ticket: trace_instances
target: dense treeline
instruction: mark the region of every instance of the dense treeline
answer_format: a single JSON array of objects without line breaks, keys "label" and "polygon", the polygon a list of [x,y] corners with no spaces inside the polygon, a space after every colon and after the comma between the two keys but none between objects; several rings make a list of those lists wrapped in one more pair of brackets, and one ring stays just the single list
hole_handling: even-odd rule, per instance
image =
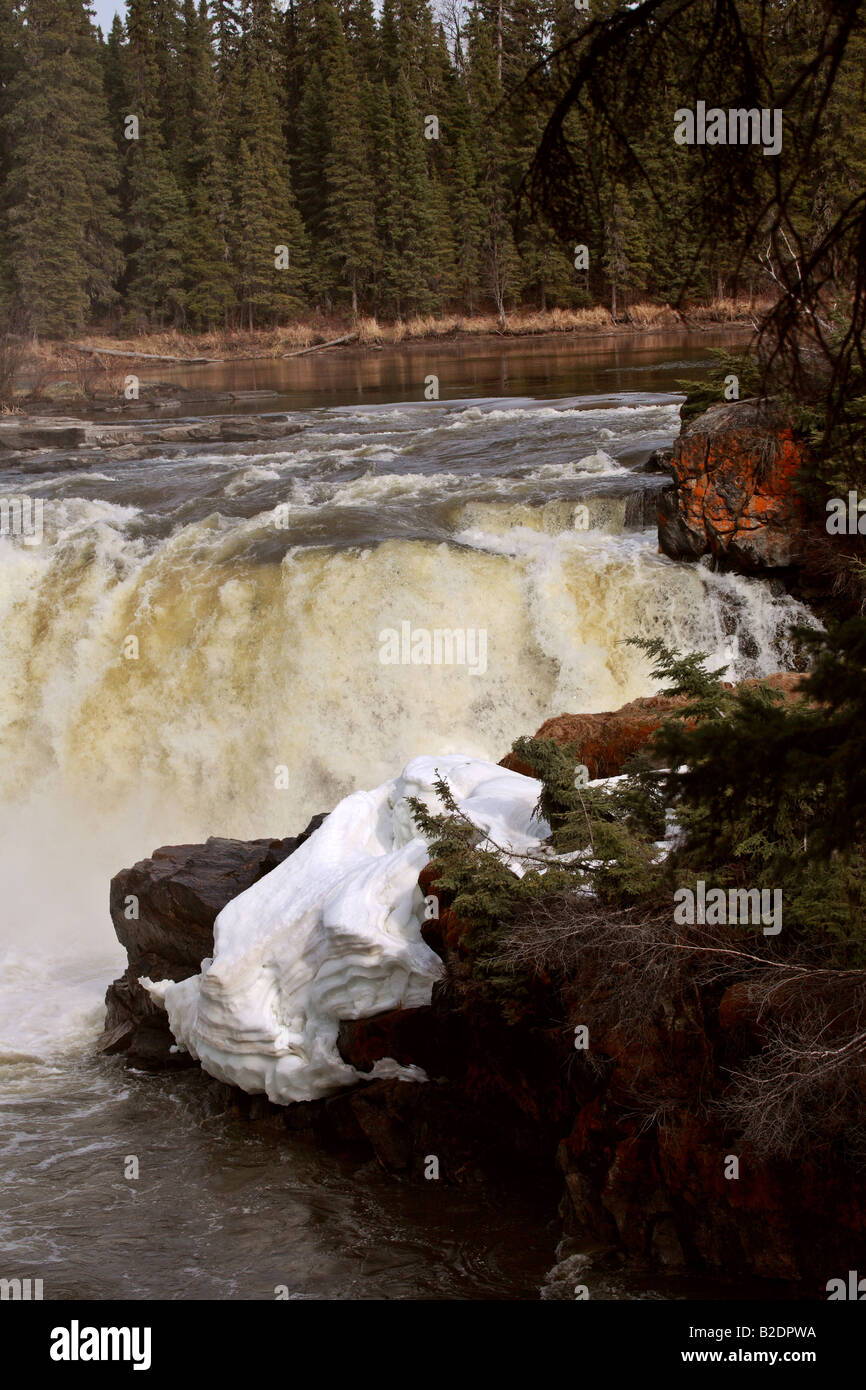
[{"label": "dense treeline", "polygon": [[[574,59],[570,47],[585,28],[628,7],[614,0],[594,0],[590,11],[569,0],[456,0],[437,10],[420,0],[287,0],[132,0],[105,38],[94,26],[85,0],[0,0],[0,306],[9,327],[41,334],[65,334],[93,321],[129,329],[165,325],[197,329],[268,326],[300,313],[358,311],[390,317],[455,310],[572,307],[603,301],[615,311],[637,295],[669,301],[751,290],[771,283],[773,267],[737,250],[738,208],[730,207],[730,249],[708,232],[703,170],[673,138],[678,52],[702,41],[699,18],[646,69],[628,160],[620,158],[590,96],[566,116],[572,174],[567,229],[556,215],[557,233],[525,190],[525,175]],[[799,213],[807,238],[866,171],[863,43],[852,45],[814,149],[794,151],[811,169]],[[809,43],[801,6],[780,2],[762,40],[769,70],[785,71]],[[760,198],[762,180],[771,198],[771,159],[755,147],[742,150]]]}]

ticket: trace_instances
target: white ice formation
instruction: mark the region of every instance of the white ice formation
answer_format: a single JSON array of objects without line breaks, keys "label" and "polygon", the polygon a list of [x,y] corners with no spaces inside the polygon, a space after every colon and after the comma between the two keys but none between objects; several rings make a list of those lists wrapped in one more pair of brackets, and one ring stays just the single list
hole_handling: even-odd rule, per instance
[{"label": "white ice formation", "polygon": [[[541,785],[535,780],[469,756],[416,757],[396,779],[343,798],[321,826],[293,855],[223,909],[216,921],[214,959],[203,961],[201,973],[182,982],[142,980],[156,1001],[166,1008],[174,1038],[213,1076],[282,1104],[321,1097],[362,1078],[337,1052],[339,1022],[427,1004],[443,965],[420,935],[425,906],[417,879],[430,854],[414,825],[406,798],[416,797],[432,808],[441,809],[434,785],[437,773],[445,778],[460,810],[498,844],[517,853],[535,849],[550,829],[532,816]],[[424,1072],[383,1058],[373,1073],[425,1081]]]}]

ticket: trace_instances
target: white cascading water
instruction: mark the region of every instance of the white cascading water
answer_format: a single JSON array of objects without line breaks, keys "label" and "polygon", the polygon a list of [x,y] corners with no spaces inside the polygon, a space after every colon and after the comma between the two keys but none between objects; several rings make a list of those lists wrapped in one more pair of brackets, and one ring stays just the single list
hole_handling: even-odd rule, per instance
[{"label": "white cascading water", "polygon": [[[611,709],[652,690],[647,661],[626,639],[658,635],[685,651],[705,650],[735,676],[762,675],[790,664],[789,627],[804,611],[766,583],[672,562],[659,555],[653,531],[624,531],[628,491],[641,483],[616,460],[644,442],[662,443],[677,431],[677,409],[670,399],[628,397],[598,407],[588,402],[307,412],[303,432],[272,446],[119,462],[106,453],[95,472],[67,467],[8,482],[7,489],[45,497],[45,537],[39,546],[0,538],[0,872],[4,886],[3,971],[0,975],[0,1055],[48,1058],[94,1037],[104,987],[121,960],[106,911],[111,874],[163,844],[223,836],[285,836],[357,788],[377,787],[416,755],[464,754],[498,761],[514,740],[555,713]],[[379,634],[407,622],[414,628],[486,630],[486,669],[381,664]],[[276,519],[287,504],[290,529]]]}]

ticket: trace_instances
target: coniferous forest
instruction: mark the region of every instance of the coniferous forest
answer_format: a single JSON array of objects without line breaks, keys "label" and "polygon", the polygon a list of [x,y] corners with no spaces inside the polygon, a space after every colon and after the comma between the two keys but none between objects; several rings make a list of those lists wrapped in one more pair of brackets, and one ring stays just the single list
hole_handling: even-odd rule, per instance
[{"label": "coniferous forest", "polygon": [[[481,0],[382,0],[131,0],[107,35],[96,28],[85,0],[0,0],[0,307],[7,330],[59,337],[95,324],[126,331],[269,327],[307,313],[366,313],[392,319],[413,314],[496,312],[605,304],[615,315],[637,297],[670,304],[771,290],[775,266],[759,244],[740,253],[738,206],[728,205],[722,228],[692,151],[683,152],[671,139],[680,72],[711,35],[701,6],[684,6],[677,28],[667,26],[619,117],[628,157],[600,114],[605,101],[591,88],[564,112],[569,167],[561,184],[540,198],[529,172],[575,65],[574,50],[587,30],[622,8],[608,0]],[[863,179],[866,163],[863,40],[854,36],[820,118],[818,139],[789,142],[776,160],[753,151],[752,213],[789,157],[802,168],[793,220],[805,244],[814,241]],[[779,86],[800,70],[813,38],[805,8],[777,3],[760,9],[764,76]],[[621,62],[627,71],[631,39],[623,32]],[[558,199],[568,201],[566,218],[549,212]],[[797,123],[796,99],[784,115]]]}]

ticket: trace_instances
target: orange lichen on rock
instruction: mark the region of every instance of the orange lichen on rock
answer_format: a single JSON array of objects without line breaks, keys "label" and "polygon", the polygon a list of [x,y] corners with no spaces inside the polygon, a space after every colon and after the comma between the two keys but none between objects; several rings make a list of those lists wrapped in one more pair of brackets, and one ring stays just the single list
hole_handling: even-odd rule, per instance
[{"label": "orange lichen on rock", "polygon": [[675,485],[659,494],[659,543],[664,553],[674,559],[695,559],[707,553],[739,570],[754,572],[796,565],[801,557],[803,512],[794,482],[807,456],[807,445],[797,438],[773,402],[749,400],[714,406],[684,427],[674,446],[669,466]]}]

